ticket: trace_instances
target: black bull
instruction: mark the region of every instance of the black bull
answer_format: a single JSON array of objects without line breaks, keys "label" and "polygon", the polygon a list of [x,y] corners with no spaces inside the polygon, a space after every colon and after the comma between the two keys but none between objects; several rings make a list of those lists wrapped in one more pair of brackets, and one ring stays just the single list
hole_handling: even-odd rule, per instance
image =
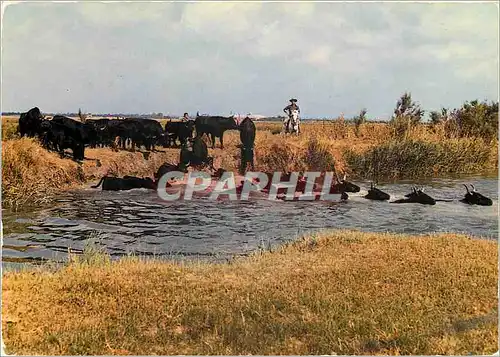
[{"label": "black bull", "polygon": [[104,176],[99,182],[99,183],[90,187],[94,188],[98,188],[102,183],[102,190],[109,190],[114,191],[125,190],[129,190],[139,188],[156,189],[157,185],[151,178],[139,178],[131,176],[125,176],[122,178]]},{"label": "black bull", "polygon": [[213,157],[208,156],[208,148],[206,144],[199,135],[194,138],[195,139],[188,141],[192,143],[191,151],[187,144],[182,146],[180,153],[180,167],[185,168],[189,166],[193,167],[200,166],[208,166],[213,170]]},{"label": "black bull", "polygon": [[61,156],[64,156],[64,149],[69,148],[73,151],[73,160],[84,160],[84,145],[79,135],[74,128],[60,122],[47,120],[41,123],[41,133],[43,137],[43,143],[47,150],[51,148],[59,152]]},{"label": "black bull", "polygon": [[469,188],[464,184],[465,187],[467,191],[463,199],[460,200],[460,202],[465,203],[472,205],[491,206],[494,202],[489,198],[483,195],[476,191],[475,192],[475,188],[471,183],[471,188],[473,189],[469,191]]},{"label": "black bull", "polygon": [[97,139],[97,132],[94,125],[80,122],[70,118],[60,115],[56,115],[52,118],[52,122],[61,124],[65,126],[71,130],[74,134],[74,139],[84,145],[90,144]]},{"label": "black bull", "polygon": [[241,161],[240,172],[244,174],[249,163],[251,166],[251,170],[254,171],[254,147],[256,132],[256,126],[250,118],[246,117],[239,125],[241,146]]},{"label": "black bull", "polygon": [[34,137],[40,134],[41,126],[42,121],[43,117],[38,107],[34,107],[27,112],[20,114],[18,131],[19,131],[21,137],[26,136],[30,137]]},{"label": "black bull", "polygon": [[134,147],[136,143],[139,146],[144,145],[147,150],[154,150],[156,144],[165,145],[164,139],[165,135],[162,127],[160,123],[153,119],[127,118],[121,122],[125,127],[126,132],[125,136],[129,136],[132,140],[132,144]]},{"label": "black bull", "polygon": [[372,183],[367,195],[364,196],[366,199],[382,201],[388,200],[390,199],[390,195],[375,187],[373,183]]},{"label": "black bull", "polygon": [[174,122],[170,121],[166,123],[165,128],[165,136],[166,146],[171,146],[171,144],[176,145],[176,140],[179,139],[181,146],[186,144],[187,140],[192,138],[194,127],[195,124],[193,120],[190,120],[186,122]]},{"label": "black bull", "polygon": [[218,137],[221,143],[221,147],[223,150],[223,135],[226,130],[238,130],[238,126],[235,121],[234,117],[210,116],[199,116],[198,114],[195,120],[195,125],[197,136],[203,136],[203,134],[207,134],[210,138],[212,143],[212,148],[215,148],[215,138]]},{"label": "black bull", "polygon": [[390,203],[416,203],[430,205],[434,205],[436,204],[436,200],[430,196],[423,192],[423,189],[418,189],[418,191],[416,187],[413,187],[411,192],[410,193],[405,195],[405,198],[399,199],[392,202]]},{"label": "black bull", "polygon": [[73,158],[76,160],[83,160],[85,145],[89,144],[97,137],[97,132],[92,124],[86,124],[61,115],[55,115],[52,120],[45,120],[40,123],[39,133],[43,140],[44,145],[47,149],[52,148],[64,155],[64,149],[69,148],[73,150]]}]

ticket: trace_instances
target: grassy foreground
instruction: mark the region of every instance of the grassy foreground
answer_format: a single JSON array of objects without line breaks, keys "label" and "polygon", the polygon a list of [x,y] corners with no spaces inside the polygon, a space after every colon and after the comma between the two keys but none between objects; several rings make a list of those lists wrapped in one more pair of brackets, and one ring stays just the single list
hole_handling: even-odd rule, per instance
[{"label": "grassy foreground", "polygon": [[273,251],[223,264],[188,263],[184,264],[128,258],[115,262],[104,259],[89,261],[75,260],[66,267],[53,271],[46,269],[5,273],[3,277],[2,326],[8,353],[64,355],[85,354],[91,355],[262,354],[314,355],[319,354],[416,354],[425,355],[448,354],[491,354],[498,350],[497,242],[451,234],[412,236],[336,231],[306,238]]}]

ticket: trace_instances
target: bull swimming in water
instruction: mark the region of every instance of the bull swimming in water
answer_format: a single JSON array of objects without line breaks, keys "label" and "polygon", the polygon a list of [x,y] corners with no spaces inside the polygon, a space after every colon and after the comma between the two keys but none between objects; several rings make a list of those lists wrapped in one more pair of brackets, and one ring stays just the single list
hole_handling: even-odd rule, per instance
[{"label": "bull swimming in water", "polygon": [[471,191],[469,191],[469,188],[464,184],[465,187],[467,191],[463,199],[459,201],[465,203],[472,205],[490,206],[493,204],[491,199],[487,197],[486,197],[475,190],[475,188],[471,183]]},{"label": "bull swimming in water", "polygon": [[375,187],[375,186],[372,181],[372,183],[367,195],[364,196],[364,198],[372,200],[376,200],[381,201],[388,200],[390,199],[390,195]]},{"label": "bull swimming in water", "polygon": [[395,201],[391,202],[392,203],[417,203],[429,205],[434,205],[436,204],[436,200],[430,196],[423,192],[425,190],[423,188],[416,190],[418,189],[414,186],[411,193],[405,195],[405,198],[399,199]]},{"label": "bull swimming in water", "polygon": [[118,191],[123,190],[129,190],[138,188],[155,189],[157,188],[157,184],[150,178],[139,178],[131,176],[125,176],[122,178],[105,176],[101,178],[98,184],[90,187],[94,188],[98,188],[102,183],[102,190]]}]

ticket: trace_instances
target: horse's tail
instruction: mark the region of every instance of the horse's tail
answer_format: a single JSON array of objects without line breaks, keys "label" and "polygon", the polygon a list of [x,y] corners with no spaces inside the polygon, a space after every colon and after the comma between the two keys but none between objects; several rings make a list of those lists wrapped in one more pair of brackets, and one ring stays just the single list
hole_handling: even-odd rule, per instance
[{"label": "horse's tail", "polygon": [[91,186],[91,188],[97,188],[101,185],[103,181],[106,177],[107,176],[103,176],[97,185]]}]

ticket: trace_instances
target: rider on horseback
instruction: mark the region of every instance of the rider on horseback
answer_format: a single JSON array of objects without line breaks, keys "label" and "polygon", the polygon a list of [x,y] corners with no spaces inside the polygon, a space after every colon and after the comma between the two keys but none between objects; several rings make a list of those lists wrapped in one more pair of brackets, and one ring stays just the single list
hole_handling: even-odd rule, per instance
[{"label": "rider on horseback", "polygon": [[[297,99],[293,98],[291,99],[290,100],[291,104],[290,104],[283,109],[283,111],[287,114],[288,118],[285,119],[284,124],[284,129],[285,133],[288,132],[299,132],[298,123],[298,114],[300,114],[300,109],[298,105],[295,103],[297,103]],[[289,129],[290,123],[292,124],[292,128]]]}]

